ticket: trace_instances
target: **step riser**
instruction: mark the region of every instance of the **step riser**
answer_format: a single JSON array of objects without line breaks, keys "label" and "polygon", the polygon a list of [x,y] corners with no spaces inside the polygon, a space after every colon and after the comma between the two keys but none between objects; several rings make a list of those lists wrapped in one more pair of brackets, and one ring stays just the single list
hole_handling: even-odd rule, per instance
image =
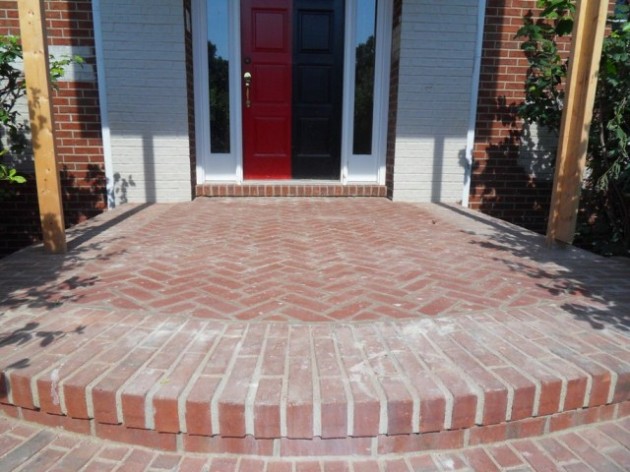
[{"label": "step riser", "polygon": [[387,186],[360,184],[351,185],[331,184],[311,184],[305,183],[291,184],[271,183],[249,184],[205,184],[196,186],[196,197],[205,197],[378,197],[382,198],[387,196]]},{"label": "step riser", "polygon": [[119,425],[100,424],[93,420],[81,420],[8,405],[0,403],[0,414],[53,427],[60,427],[69,431],[124,443],[171,451],[219,454],[237,454],[276,457],[297,457],[316,456],[322,458],[340,456],[364,456],[369,457],[418,452],[453,449],[501,442],[505,440],[536,437],[581,426],[623,418],[630,416],[630,402],[626,402],[566,412],[539,418],[532,418],[496,425],[480,426],[459,430],[419,434],[383,435],[372,437],[354,437],[323,439],[318,437],[310,439],[293,439],[289,438],[259,439],[249,436],[238,438],[167,433],[159,433],[155,431],[129,428]]}]

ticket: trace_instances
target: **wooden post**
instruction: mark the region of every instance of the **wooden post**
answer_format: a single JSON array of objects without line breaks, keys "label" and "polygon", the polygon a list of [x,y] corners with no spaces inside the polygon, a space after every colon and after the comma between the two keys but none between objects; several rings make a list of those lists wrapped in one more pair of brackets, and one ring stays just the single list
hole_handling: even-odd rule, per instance
[{"label": "wooden post", "polygon": [[572,36],[572,47],[570,55],[564,107],[562,118],[552,197],[547,234],[547,241],[550,245],[557,241],[570,244],[573,240],[575,231],[583,172],[585,165],[590,125],[592,117],[598,70],[601,55],[609,1],[605,0],[577,0],[576,13]]},{"label": "wooden post", "polygon": [[48,50],[45,31],[44,0],[18,0],[21,39],[23,51],[24,69],[28,101],[35,166],[39,207],[45,250],[52,253],[63,253],[67,250],[59,173],[56,158],[56,153],[49,72]]}]

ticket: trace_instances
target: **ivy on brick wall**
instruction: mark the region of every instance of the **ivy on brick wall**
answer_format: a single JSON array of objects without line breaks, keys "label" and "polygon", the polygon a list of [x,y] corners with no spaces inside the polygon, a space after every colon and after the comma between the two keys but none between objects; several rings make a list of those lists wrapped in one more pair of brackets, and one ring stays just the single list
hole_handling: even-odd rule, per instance
[{"label": "ivy on brick wall", "polygon": [[[22,70],[18,65],[22,60],[22,49],[19,37],[10,35],[0,35],[0,138],[0,181],[7,181],[11,183],[24,183],[26,180],[24,176],[19,175],[17,170],[5,160],[9,155],[21,155],[28,145],[27,134],[27,126],[17,107],[18,102],[26,93],[24,78]],[[83,59],[79,56],[58,58],[50,57],[50,75],[53,86],[64,74],[65,68],[72,63],[83,63]]]},{"label": "ivy on brick wall", "polygon": [[[630,256],[630,21],[630,8],[628,0],[617,1],[615,14],[610,20],[610,29],[604,41],[587,157],[587,168],[581,196],[581,207],[575,243],[605,255],[621,255]],[[538,0],[537,5],[540,11],[536,18],[532,13],[526,17],[516,36],[524,39],[521,46],[527,57],[530,65],[525,84],[526,99],[518,110],[519,116],[529,123],[536,123],[555,133],[559,132],[564,99],[564,87],[567,71],[567,60],[559,54],[557,43],[560,38],[571,34],[575,9],[575,0]]]},{"label": "ivy on brick wall", "polygon": [[19,122],[19,114],[16,108],[17,102],[24,93],[24,86],[21,72],[16,66],[16,62],[22,57],[22,53],[18,38],[14,36],[0,36],[0,122],[2,126],[3,142],[0,142],[0,181],[8,181],[14,183],[25,183],[25,178],[17,174],[16,170],[3,162],[3,158],[7,156],[9,151],[16,152],[21,150],[24,146],[24,125]]}]

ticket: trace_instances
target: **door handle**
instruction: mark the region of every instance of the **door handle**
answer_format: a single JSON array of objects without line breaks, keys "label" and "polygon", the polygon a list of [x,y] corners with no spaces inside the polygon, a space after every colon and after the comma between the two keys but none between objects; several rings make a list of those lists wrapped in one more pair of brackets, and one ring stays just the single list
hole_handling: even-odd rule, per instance
[{"label": "door handle", "polygon": [[245,104],[246,108],[250,108],[251,106],[250,92],[251,86],[252,76],[250,72],[245,72],[244,76],[243,77],[245,85],[245,97],[246,99]]}]

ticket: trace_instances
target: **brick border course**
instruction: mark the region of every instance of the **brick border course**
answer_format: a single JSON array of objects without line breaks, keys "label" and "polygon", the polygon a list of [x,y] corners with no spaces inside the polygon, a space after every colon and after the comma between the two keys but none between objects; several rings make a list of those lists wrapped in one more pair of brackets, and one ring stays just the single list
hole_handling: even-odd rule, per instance
[{"label": "brick border course", "polygon": [[360,184],[344,185],[333,183],[328,184],[294,183],[246,183],[240,184],[207,184],[197,185],[195,191],[196,197],[315,197],[375,197],[382,198],[387,197],[387,187],[373,184]]},{"label": "brick border course", "polygon": [[[307,439],[276,438],[272,439],[256,438],[252,436],[230,437],[164,433],[143,429],[130,428],[120,425],[98,423],[94,420],[81,420],[8,405],[0,404],[0,425],[3,416],[79,434],[113,441],[120,444],[148,447],[158,451],[166,451],[182,453],[231,454],[272,458],[319,457],[323,459],[348,456],[381,457],[436,451],[446,451],[483,446],[487,447],[513,440],[544,440],[554,435],[577,430],[588,426],[601,424],[603,430],[614,436],[619,435],[618,441],[628,442],[619,426],[609,425],[612,420],[627,423],[630,418],[630,402],[591,409],[586,409],[537,418],[531,418],[497,425],[481,426],[465,429],[416,434],[380,435],[373,437],[352,437],[325,439],[318,437]],[[570,415],[571,421],[565,421]]]}]

